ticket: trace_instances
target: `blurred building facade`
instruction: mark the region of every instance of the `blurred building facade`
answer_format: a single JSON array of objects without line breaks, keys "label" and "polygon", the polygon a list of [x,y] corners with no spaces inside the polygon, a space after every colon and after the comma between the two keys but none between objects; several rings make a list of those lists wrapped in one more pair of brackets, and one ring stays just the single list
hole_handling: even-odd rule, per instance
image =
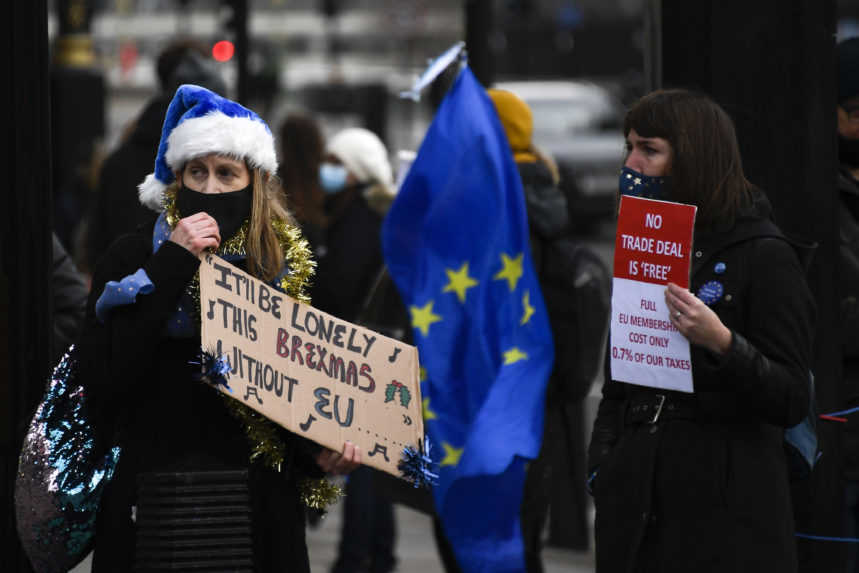
[{"label": "blurred building facade", "polygon": [[[320,86],[376,86],[388,95],[386,133],[379,133],[392,149],[416,147],[426,125],[428,110],[398,104],[396,94],[408,87],[430,58],[465,36],[465,0],[246,0],[247,10],[249,92],[247,104],[260,109],[270,122],[276,122],[291,107],[313,107],[302,92],[308,88],[318,102]],[[486,28],[498,78],[507,79],[591,76],[633,77],[640,74],[643,0],[490,0],[485,3],[492,16]],[[234,16],[230,0],[81,0],[92,13],[90,31],[98,65],[103,71],[107,90],[104,147],[113,147],[123,127],[156,88],[154,63],[160,49],[175,36],[189,36],[211,44],[231,37],[230,23]],[[49,36],[53,42],[59,32],[57,9],[62,0],[49,1]],[[235,59],[222,63],[223,74],[235,97],[237,71]],[[360,119],[339,113],[326,128],[330,133]]]}]

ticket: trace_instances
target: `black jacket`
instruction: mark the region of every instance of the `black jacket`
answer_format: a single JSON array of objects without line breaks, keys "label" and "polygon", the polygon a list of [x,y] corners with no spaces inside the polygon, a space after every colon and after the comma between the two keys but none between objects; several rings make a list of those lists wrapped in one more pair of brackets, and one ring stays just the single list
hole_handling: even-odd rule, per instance
[{"label": "black jacket", "polygon": [[323,244],[313,245],[317,260],[317,268],[311,291],[314,307],[349,321],[355,321],[361,313],[369,293],[383,266],[381,246],[381,216],[371,208],[358,189],[353,188],[327,198],[326,207],[331,217],[329,226],[326,230]]},{"label": "black jacket", "polygon": [[570,368],[563,370],[558,366],[577,356],[575,327],[569,320],[570,293],[568,289],[569,285],[548,278],[557,270],[549,267],[560,265],[552,250],[553,246],[569,235],[570,230],[566,198],[554,182],[548,168],[541,162],[522,162],[516,164],[522,181],[528,220],[530,249],[539,280],[541,291],[550,320],[555,350],[555,362],[547,389],[547,400],[551,402],[562,399],[565,394],[565,386],[573,382],[564,376]]},{"label": "black jacket", "polygon": [[[131,509],[136,503],[138,477],[153,472],[186,472],[249,469],[255,564],[258,571],[308,571],[303,510],[297,493],[296,478],[315,471],[305,441],[285,431],[281,434],[287,445],[287,459],[281,474],[250,463],[250,447],[243,428],[226,408],[223,397],[213,389],[191,379],[191,364],[200,347],[199,333],[186,339],[165,336],[166,322],[178,305],[183,292],[199,266],[199,260],[179,245],[167,241],[152,255],[152,227],[147,225],[146,232],[124,236],[111,246],[95,273],[88,305],[86,326],[80,344],[80,366],[96,428],[103,444],[123,447],[117,470],[103,496],[97,520],[93,572],[114,572],[131,571],[135,542],[135,525],[131,518]],[[136,303],[113,308],[102,325],[95,316],[94,307],[108,280],[118,281],[142,267],[156,287],[150,294],[138,294]]]},{"label": "black jacket", "polygon": [[[597,572],[604,573],[636,571],[683,572],[746,572],[775,571],[789,573],[797,569],[791,500],[783,443],[783,430],[800,422],[807,413],[809,401],[808,377],[816,309],[797,253],[768,218],[769,206],[761,195],[754,210],[741,217],[729,232],[695,234],[691,292],[714,279],[724,285],[724,295],[711,306],[732,333],[731,349],[721,358],[696,345],[691,348],[694,395],[660,390],[613,381],[608,370],[590,446],[588,468],[598,472],[592,484],[596,508]],[[659,423],[648,424],[660,395],[667,397]],[[714,270],[717,262],[726,264],[723,275]]]},{"label": "black jacket", "polygon": [[164,119],[170,99],[164,96],[159,96],[150,101],[137,119],[130,133],[104,161],[101,168],[97,187],[87,224],[85,258],[86,267],[91,271],[113,242],[122,235],[134,232],[139,225],[150,222],[156,218],[155,213],[140,203],[138,196],[138,186],[154,169],[155,158],[154,151],[158,149]]}]

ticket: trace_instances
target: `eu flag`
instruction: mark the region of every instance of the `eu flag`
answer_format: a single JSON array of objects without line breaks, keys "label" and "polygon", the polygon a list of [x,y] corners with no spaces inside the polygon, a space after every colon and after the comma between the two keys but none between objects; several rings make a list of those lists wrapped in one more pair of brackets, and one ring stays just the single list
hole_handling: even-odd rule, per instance
[{"label": "eu flag", "polygon": [[423,372],[422,390],[426,428],[433,446],[432,457],[439,465],[439,482],[433,493],[438,514],[463,571],[525,571],[519,517],[527,460],[536,458],[541,444],[545,388],[552,367],[553,349],[550,326],[530,256],[528,227],[521,181],[504,132],[490,99],[468,68],[464,67],[438,110],[383,226],[383,249],[388,268],[410,312]]}]

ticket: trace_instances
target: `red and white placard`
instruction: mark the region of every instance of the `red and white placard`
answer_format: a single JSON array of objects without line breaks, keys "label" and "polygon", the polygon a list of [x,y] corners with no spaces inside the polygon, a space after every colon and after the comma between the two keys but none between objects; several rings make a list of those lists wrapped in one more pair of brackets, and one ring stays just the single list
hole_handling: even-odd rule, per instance
[{"label": "red and white placard", "polygon": [[611,372],[612,379],[639,385],[693,393],[693,386],[689,342],[672,324],[664,298],[664,291],[669,281],[687,289],[689,284],[690,258],[696,210],[695,206],[627,196],[621,196],[615,248],[610,346]]}]

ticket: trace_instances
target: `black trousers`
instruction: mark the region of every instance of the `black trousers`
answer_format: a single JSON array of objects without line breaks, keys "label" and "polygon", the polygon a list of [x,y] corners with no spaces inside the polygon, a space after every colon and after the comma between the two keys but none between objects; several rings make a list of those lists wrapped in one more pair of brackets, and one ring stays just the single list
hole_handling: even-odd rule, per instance
[{"label": "black trousers", "polygon": [[343,518],[338,558],[331,573],[386,573],[393,570],[396,560],[394,556],[395,538],[395,525],[392,502],[387,498],[379,494],[374,484],[375,470],[366,466],[362,466],[349,474],[343,501]]}]

